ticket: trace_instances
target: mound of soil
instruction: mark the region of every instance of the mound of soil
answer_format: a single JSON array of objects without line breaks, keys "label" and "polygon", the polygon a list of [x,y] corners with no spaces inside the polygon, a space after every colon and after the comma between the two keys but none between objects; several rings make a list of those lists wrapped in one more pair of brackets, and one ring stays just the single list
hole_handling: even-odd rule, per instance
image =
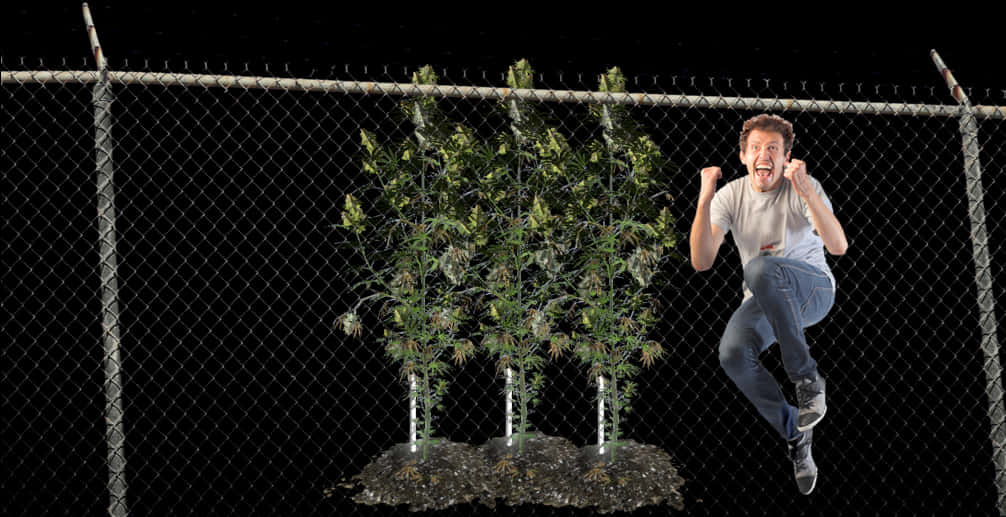
[{"label": "mound of soil", "polygon": [[443,440],[430,446],[427,461],[422,461],[422,447],[413,453],[409,444],[398,444],[368,465],[353,480],[364,489],[352,498],[355,502],[370,505],[382,504],[393,505],[408,504],[410,511],[420,511],[442,509],[453,505],[487,498],[492,499],[491,490],[496,482],[483,454],[471,445]]},{"label": "mound of soil", "polygon": [[563,438],[548,436],[539,433],[525,438],[523,453],[519,447],[519,440],[515,437],[509,438],[496,438],[481,446],[480,450],[487,458],[487,463],[491,465],[494,481],[492,494],[506,505],[539,504],[554,506],[567,506],[569,498],[562,481],[568,477],[568,473],[576,463],[578,448],[571,442]]},{"label": "mound of soil", "polygon": [[658,447],[626,440],[616,449],[614,462],[610,461],[610,444],[606,444],[604,454],[600,453],[597,445],[580,448],[575,467],[565,481],[564,491],[571,496],[569,504],[580,508],[593,507],[601,514],[616,511],[632,511],[642,506],[666,504],[678,510],[684,509],[681,488],[685,481],[678,473],[669,455]]},{"label": "mound of soil", "polygon": [[363,488],[352,500],[361,504],[408,505],[411,511],[438,510],[452,505],[478,502],[494,508],[498,501],[506,505],[536,504],[560,507],[592,508],[599,512],[630,511],[649,505],[668,505],[680,511],[684,508],[681,488],[685,481],[678,473],[669,455],[658,447],[626,440],[616,449],[615,462],[611,462],[610,443],[602,454],[597,445],[578,448],[564,438],[536,434],[526,438],[522,453],[517,439],[496,438],[477,448],[463,443],[441,441],[431,446],[427,461],[421,461],[422,449],[412,452],[409,444],[399,444],[384,453],[353,478],[355,485],[339,485],[344,488]]}]

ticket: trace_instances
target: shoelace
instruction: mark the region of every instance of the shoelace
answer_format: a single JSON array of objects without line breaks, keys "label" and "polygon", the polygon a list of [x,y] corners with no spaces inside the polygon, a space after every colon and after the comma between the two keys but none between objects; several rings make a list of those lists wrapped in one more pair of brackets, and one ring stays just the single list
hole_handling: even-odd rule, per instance
[{"label": "shoelace", "polygon": [[819,391],[814,381],[806,380],[799,381],[796,386],[797,394],[801,402],[808,400],[817,395]]},{"label": "shoelace", "polygon": [[804,440],[806,438],[802,437],[794,443],[791,443],[789,447],[789,455],[791,460],[795,462],[799,461],[801,467],[809,455],[805,453]]}]

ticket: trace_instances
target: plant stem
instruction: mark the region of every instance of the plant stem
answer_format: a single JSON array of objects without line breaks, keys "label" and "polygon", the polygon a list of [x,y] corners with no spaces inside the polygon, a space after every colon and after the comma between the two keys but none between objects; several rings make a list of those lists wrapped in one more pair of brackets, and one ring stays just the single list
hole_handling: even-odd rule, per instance
[{"label": "plant stem", "polygon": [[429,447],[429,443],[431,436],[431,399],[429,387],[430,360],[428,352],[428,345],[425,341],[428,329],[428,311],[427,302],[428,294],[426,288],[426,277],[428,266],[428,259],[426,246],[424,246],[420,266],[420,276],[422,299],[422,328],[424,339],[418,345],[422,347],[421,358],[422,362],[423,394],[424,426],[423,441],[423,451],[422,460],[426,461],[428,457]]},{"label": "plant stem", "polygon": [[[429,387],[429,372],[428,343],[423,342],[418,345],[422,347],[422,369],[424,393],[424,428],[422,461],[426,461],[428,457],[431,434],[431,399]],[[422,299],[422,327],[424,339],[428,334],[428,310],[427,303],[428,293],[426,289],[426,277],[428,269],[428,251],[429,243],[425,243],[423,247],[420,269],[420,276]],[[424,162],[420,175],[420,226],[425,225],[425,205],[426,187],[425,176],[428,165]],[[418,101],[415,105],[415,109],[421,111],[421,105]]]},{"label": "plant stem", "polygon": [[610,461],[614,463],[615,457],[616,443],[619,439],[619,413],[620,409],[617,398],[618,391],[617,384],[617,374],[613,371],[611,376],[609,389],[611,404],[612,429],[611,436]]},{"label": "plant stem", "polygon": [[[428,368],[424,372],[423,378],[424,384],[424,398],[426,403],[424,405],[424,421],[423,456],[424,463],[427,460],[429,452],[429,446],[431,439],[431,402],[431,397],[429,383],[429,372]],[[426,361],[426,353],[424,350],[424,364]]]},{"label": "plant stem", "polygon": [[[611,403],[610,410],[612,426],[611,435],[611,461],[615,462],[615,443],[618,439],[618,416],[619,408],[617,404],[617,365],[613,362],[617,347],[617,338],[612,336],[608,361],[610,369],[609,391]],[[607,269],[609,288],[608,294],[609,312],[609,322],[615,317],[614,304],[615,290],[614,283],[615,269],[612,260],[613,256],[609,256]],[[608,225],[612,227],[612,206],[614,170],[612,166],[609,170],[609,182],[607,212],[608,210]],[[614,248],[617,250],[617,243]]]},{"label": "plant stem", "polygon": [[[518,349],[518,361],[520,378],[519,383],[520,423],[518,430],[518,454],[523,454],[525,436],[527,429],[527,402],[526,371],[526,354],[524,338],[518,333],[519,344]],[[516,254],[517,285],[522,286],[525,261],[521,258],[522,250],[527,247],[528,232],[523,230]],[[517,168],[517,190],[516,201],[518,218],[521,214],[521,198],[523,190],[523,186],[521,182],[523,161],[518,153]],[[523,289],[517,288],[517,306],[522,312],[521,317],[523,317]]]},{"label": "plant stem", "polygon": [[521,420],[519,428],[519,433],[518,441],[519,447],[518,454],[523,454],[524,448],[525,435],[527,431],[527,393],[525,373],[527,367],[522,363],[520,366],[520,384],[521,394],[520,399],[521,409]]}]

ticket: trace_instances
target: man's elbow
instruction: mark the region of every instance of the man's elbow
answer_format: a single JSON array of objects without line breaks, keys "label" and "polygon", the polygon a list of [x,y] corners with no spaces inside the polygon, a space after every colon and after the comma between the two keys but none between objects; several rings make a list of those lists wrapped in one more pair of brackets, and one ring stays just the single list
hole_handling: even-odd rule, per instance
[{"label": "man's elbow", "polygon": [[835,256],[845,255],[848,249],[848,245],[845,241],[836,245],[828,247],[828,250],[831,255],[837,255]]},{"label": "man's elbow", "polygon": [[698,260],[693,256],[691,260],[691,264],[694,269],[698,272],[706,271],[711,268],[712,264],[704,262]]}]

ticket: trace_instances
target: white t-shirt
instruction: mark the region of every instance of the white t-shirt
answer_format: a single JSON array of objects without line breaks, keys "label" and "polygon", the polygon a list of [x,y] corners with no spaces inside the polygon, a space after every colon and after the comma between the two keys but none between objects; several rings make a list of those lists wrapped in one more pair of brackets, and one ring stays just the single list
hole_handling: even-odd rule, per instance
[{"label": "white t-shirt", "polygon": [[[752,186],[749,177],[745,175],[726,184],[715,195],[710,208],[711,223],[720,227],[725,235],[733,230],[735,243],[738,248],[743,266],[757,256],[777,256],[806,262],[825,272],[835,287],[835,279],[825,259],[823,242],[815,230],[809,207],[796,192],[788,179],[783,178],[778,187],[770,192],[756,192]],[[830,200],[824,192],[820,182],[808,176],[815,190],[829,210],[833,210]],[[753,295],[745,284],[743,288],[745,301]]]}]

